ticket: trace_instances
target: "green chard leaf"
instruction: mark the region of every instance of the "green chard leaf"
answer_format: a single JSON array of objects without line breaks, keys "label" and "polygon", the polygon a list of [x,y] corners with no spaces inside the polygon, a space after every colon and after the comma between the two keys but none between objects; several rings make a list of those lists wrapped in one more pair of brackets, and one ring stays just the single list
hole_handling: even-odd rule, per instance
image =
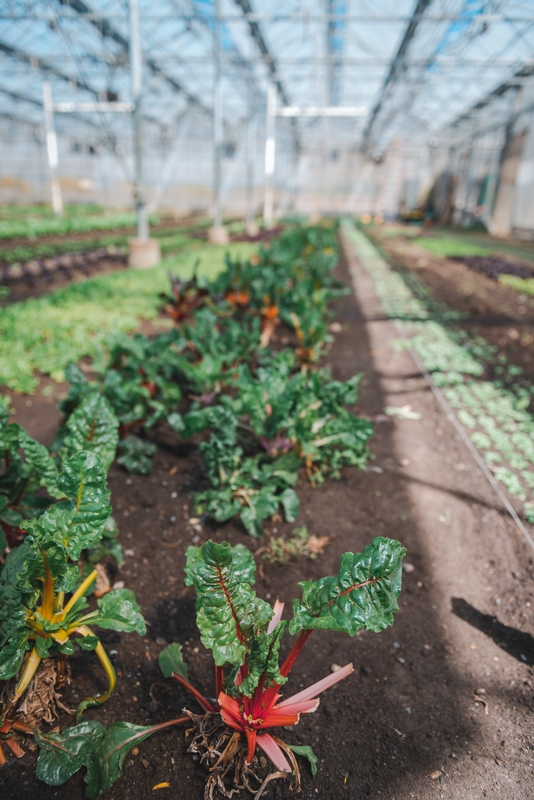
[{"label": "green chard leaf", "polygon": [[117,460],[129,473],[134,474],[147,475],[151,473],[152,467],[152,463],[151,459],[157,449],[157,445],[133,435],[129,435],[120,442],[118,450],[119,454]]},{"label": "green chard leaf", "polygon": [[119,438],[118,433],[119,422],[108,401],[100,392],[96,391],[84,398],[80,404],[67,420],[66,425],[68,432],[63,441],[66,451],[72,453],[82,451],[89,451],[98,454],[101,460],[104,471],[107,473],[116,453]]},{"label": "green chard leaf", "polygon": [[240,666],[249,648],[249,641],[258,630],[267,625],[273,614],[270,605],[256,596],[249,583],[242,580],[239,570],[234,572],[231,546],[227,543],[219,544],[209,541],[191,555],[188,552],[188,561],[186,567],[187,581],[195,587],[197,595],[196,607],[197,611],[197,623],[204,646],[212,651],[216,664],[222,666],[228,663]]},{"label": "green chard leaf", "polygon": [[380,632],[393,623],[393,615],[398,609],[397,599],[401,590],[402,576],[402,560],[406,551],[399,542],[378,536],[372,543],[366,546],[361,554],[345,553],[341,557],[338,575],[323,578],[318,581],[304,581],[299,584],[302,590],[302,600],[293,600],[294,617],[290,624],[290,632],[294,634],[302,630],[329,629],[349,633],[352,637],[360,627],[375,632]]},{"label": "green chard leaf", "polygon": [[158,664],[165,678],[171,677],[173,673],[176,673],[188,681],[188,671],[187,664],[183,661],[182,652],[182,646],[177,643],[172,643],[165,648],[158,656]]},{"label": "green chard leaf", "polygon": [[279,672],[279,651],[281,639],[287,627],[287,621],[280,621],[273,632],[269,634],[265,632],[252,638],[250,646],[250,651],[247,657],[247,664],[248,674],[243,680],[239,688],[239,695],[251,696],[258,685],[261,676],[264,675],[265,685],[274,684],[283,685],[288,680]]},{"label": "green chard leaf", "polygon": [[0,680],[7,680],[17,674],[21,666],[25,653],[30,646],[28,643],[29,630],[25,627],[19,628],[12,632],[10,636],[9,642],[0,648]]},{"label": "green chard leaf", "polygon": [[311,746],[304,746],[288,744],[288,746],[296,755],[300,755],[305,757],[309,760],[312,776],[312,778],[315,778],[317,771],[317,764],[319,759],[314,753]]},{"label": "green chard leaf", "polygon": [[38,484],[47,488],[48,492],[54,496],[59,496],[56,489],[56,483],[58,475],[57,467],[47,448],[31,438],[25,430],[18,425],[18,441],[19,445],[23,450],[27,461],[38,479]]},{"label": "green chard leaf", "polygon": [[62,472],[57,481],[57,488],[68,498],[57,503],[49,509],[37,520],[29,520],[20,526],[40,537],[47,535],[55,537],[66,546],[69,558],[75,561],[79,559],[82,550],[90,547],[101,538],[103,529],[111,512],[109,501],[109,492],[106,487],[106,478],[99,456],[95,453],[82,451],[73,455],[64,463]]},{"label": "green chard leaf", "polygon": [[113,723],[105,733],[104,737],[99,739],[92,759],[88,760],[85,780],[87,784],[86,797],[91,798],[97,798],[121,776],[123,763],[126,756],[133,748],[141,743],[154,732],[154,727],[145,727],[125,722]]},{"label": "green chard leaf", "polygon": [[87,767],[90,771],[95,772],[96,751],[106,736],[106,730],[102,724],[96,721],[85,721],[77,725],[68,728],[62,733],[51,733],[43,734],[35,729],[35,737],[40,749],[36,770],[36,774],[39,779],[52,786],[59,786],[65,782],[83,766]]},{"label": "green chard leaf", "polygon": [[128,632],[135,631],[141,635],[146,634],[146,625],[132,591],[125,589],[118,589],[109,592],[97,601],[98,612],[94,619],[91,619],[91,624],[95,624],[102,628]]}]

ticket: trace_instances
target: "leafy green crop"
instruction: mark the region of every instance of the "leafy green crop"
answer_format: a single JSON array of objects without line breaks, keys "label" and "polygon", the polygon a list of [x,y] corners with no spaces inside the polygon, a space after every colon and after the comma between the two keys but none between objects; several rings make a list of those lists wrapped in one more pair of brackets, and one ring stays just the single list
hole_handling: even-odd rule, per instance
[{"label": "leafy green crop", "polygon": [[[67,216],[61,219],[38,217],[14,220],[0,220],[0,239],[20,237],[34,238],[39,236],[64,234],[135,227],[136,217],[134,212],[117,213],[81,216]],[[150,215],[150,224],[156,224],[159,220],[157,216]]]},{"label": "leafy green crop", "polygon": [[132,592],[126,589],[110,591],[97,601],[97,609],[90,611],[84,595],[96,579],[96,570],[84,579],[79,566],[82,551],[95,547],[101,539],[111,512],[105,472],[97,453],[82,450],[67,458],[55,482],[54,494],[62,498],[48,508],[36,519],[23,521],[22,526],[27,532],[24,542],[7,555],[5,568],[0,579],[0,681],[18,677],[15,689],[5,702],[0,714],[4,733],[9,731],[14,712],[38,670],[41,660],[55,657],[73,655],[76,645],[86,650],[94,650],[107,675],[109,688],[104,694],[83,700],[78,707],[78,716],[89,706],[102,704],[112,692],[116,681],[114,670],[93,627],[145,634],[146,627]]},{"label": "leafy green crop", "polygon": [[[168,420],[184,438],[207,428],[212,431],[210,440],[200,445],[205,471],[212,488],[196,496],[197,511],[222,522],[238,514],[246,529],[252,536],[262,535],[262,521],[276,513],[281,503],[288,521],[294,521],[298,512],[298,501],[294,492],[299,468],[304,465],[310,481],[315,484],[322,483],[326,476],[339,477],[342,466],[364,466],[368,457],[367,442],[372,433],[372,426],[365,420],[359,418],[343,406],[355,404],[357,397],[357,386],[361,376],[357,376],[346,382],[332,381],[327,370],[311,372],[304,369],[292,375],[294,357],[291,351],[283,350],[264,367],[259,367],[255,378],[246,364],[241,366],[237,372],[235,397],[223,396],[218,406],[194,409],[183,416],[175,414]],[[244,447],[249,453],[253,447],[255,454],[246,457]]]},{"label": "leafy green crop", "polygon": [[517,291],[530,295],[534,295],[534,278],[528,278],[524,279],[510,275],[501,275],[499,278],[499,282]]},{"label": "leafy green crop", "polygon": [[[63,492],[58,486],[58,463],[65,465],[73,454],[80,452],[90,452],[98,455],[106,474],[115,455],[118,438],[118,421],[106,400],[97,393],[93,392],[86,396],[76,410],[70,415],[55,442],[52,451],[34,440],[16,423],[9,423],[7,411],[0,405],[0,456],[2,463],[0,471],[0,557],[7,546],[10,550],[25,538],[24,520],[38,516],[63,497]],[[116,542],[112,548],[114,555],[120,563],[120,548]],[[115,535],[109,527],[104,538],[111,541]],[[38,491],[46,488],[46,494]],[[58,454],[54,459],[53,452]]]},{"label": "leafy green crop", "polygon": [[[392,624],[402,580],[402,560],[406,551],[398,542],[378,536],[361,554],[344,553],[337,576],[301,583],[302,599],[293,601],[293,617],[288,628],[299,637],[283,663],[279,665],[280,642],[289,624],[282,620],[283,604],[276,602],[274,608],[257,596],[253,589],[255,566],[250,552],[242,546],[233,547],[208,541],[201,547],[190,547],[187,552],[186,583],[195,587],[197,623],[203,645],[212,651],[215,663],[215,705],[190,684],[179,644],[171,644],[159,655],[159,663],[165,677],[172,677],[191,692],[205,712],[202,736],[205,748],[210,749],[208,722],[210,718],[229,728],[233,736],[226,736],[227,747],[216,761],[208,762],[207,797],[211,788],[224,787],[225,793],[236,789],[235,770],[222,769],[228,760],[240,766],[240,774],[245,774],[259,747],[279,772],[293,772],[296,790],[299,786],[299,769],[294,753],[308,757],[314,776],[317,768],[317,758],[310,747],[290,745],[271,733],[271,728],[296,726],[301,715],[316,711],[320,693],[351,674],[354,668],[349,664],[289,698],[282,701],[280,691],[312,631],[326,628],[354,635],[359,629],[380,632]],[[96,798],[119,778],[126,754],[150,735],[164,728],[183,722],[200,721],[187,711],[188,716],[148,728],[125,723],[114,723],[107,731],[97,722],[82,723],[67,729],[61,734],[36,735],[40,750],[37,768],[38,778],[52,785],[64,783],[82,766],[86,767],[87,797]],[[198,752],[195,738],[191,749]]]},{"label": "leafy green crop", "polygon": [[[159,266],[145,270],[129,270],[105,274],[71,285],[43,297],[13,304],[3,309],[0,324],[0,384],[21,393],[31,393],[38,383],[36,372],[50,375],[56,380],[63,381],[65,366],[86,356],[95,358],[100,356],[110,334],[135,330],[141,318],[152,320],[158,316],[159,294],[166,286],[168,269],[187,277],[200,257],[200,272],[212,277],[223,267],[223,255],[219,248],[206,246],[201,249],[196,247],[175,257],[163,260]],[[230,247],[230,253],[251,253],[254,246],[247,244],[237,244]]]}]

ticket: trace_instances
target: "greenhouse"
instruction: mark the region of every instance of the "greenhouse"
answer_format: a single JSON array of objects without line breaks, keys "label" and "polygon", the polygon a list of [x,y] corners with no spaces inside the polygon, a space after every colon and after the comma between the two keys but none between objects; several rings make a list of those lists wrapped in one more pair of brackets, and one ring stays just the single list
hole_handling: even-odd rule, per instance
[{"label": "greenhouse", "polygon": [[214,800],[288,800],[293,797],[362,800],[533,800],[534,581],[534,0],[123,0],[2,0],[0,7],[0,789],[1,799]]}]

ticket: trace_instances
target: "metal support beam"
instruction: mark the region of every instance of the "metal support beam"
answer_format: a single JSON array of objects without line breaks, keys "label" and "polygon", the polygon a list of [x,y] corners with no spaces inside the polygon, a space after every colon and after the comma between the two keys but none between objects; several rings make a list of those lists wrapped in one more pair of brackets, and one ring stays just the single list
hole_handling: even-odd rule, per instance
[{"label": "metal support beam", "polygon": [[132,112],[134,109],[134,102],[98,102],[90,103],[60,102],[54,104],[54,112],[59,113],[77,113],[106,112],[119,113]]},{"label": "metal support beam", "polygon": [[220,61],[221,43],[220,0],[216,0],[215,9],[214,54],[214,65],[215,69],[214,84],[214,94],[213,105],[214,109],[213,166],[213,224],[215,228],[220,228],[222,224],[221,191],[221,164],[223,141],[223,107],[221,65]]},{"label": "metal support beam", "polygon": [[135,152],[134,162],[135,166],[134,190],[137,212],[137,235],[139,239],[144,240],[149,238],[148,221],[144,196],[143,173],[142,101],[142,59],[139,21],[138,0],[129,0],[130,24],[130,41],[129,45],[131,90],[133,105],[134,148]]},{"label": "metal support beam", "polygon": [[63,213],[63,202],[60,184],[57,171],[58,165],[58,150],[57,139],[54,122],[54,114],[51,84],[47,81],[43,81],[43,100],[46,142],[47,155],[51,181],[51,189],[52,205],[54,213],[57,217],[61,217]]},{"label": "metal support beam", "polygon": [[254,177],[255,157],[257,114],[253,81],[251,76],[248,85],[247,133],[246,148],[247,168],[246,181],[247,185],[246,208],[246,229],[248,233],[252,232],[255,224],[254,203]]},{"label": "metal support beam", "polygon": [[274,191],[273,182],[275,162],[275,155],[276,141],[275,137],[276,119],[276,106],[277,88],[275,84],[271,83],[268,88],[267,99],[266,131],[265,154],[265,162],[264,169],[265,173],[264,194],[264,207],[263,211],[264,221],[265,228],[272,228],[274,223]]},{"label": "metal support beam", "polygon": [[[254,13],[251,5],[250,0],[235,0],[242,10],[248,23],[251,35],[262,55],[264,61],[269,71],[271,78],[279,93],[284,105],[289,107],[290,103],[288,97],[279,77],[276,62],[274,58],[270,52],[262,33],[258,22],[253,20],[250,16]],[[293,136],[297,150],[300,149],[300,143],[298,133],[295,122],[292,123]]]},{"label": "metal support beam", "polygon": [[399,78],[406,68],[405,60],[410,43],[415,33],[423,15],[426,9],[430,4],[432,0],[417,0],[416,6],[407,27],[401,43],[395,56],[391,63],[389,71],[384,83],[378,99],[374,107],[369,121],[363,135],[362,146],[362,150],[367,150],[370,144],[374,126],[381,110],[387,100],[391,94],[393,88]]},{"label": "metal support beam", "polygon": [[[82,0],[57,0],[63,6],[73,8],[79,15],[85,18],[99,30],[103,36],[110,38],[118,44],[127,54],[129,51],[129,43],[111,24],[106,18],[95,12]],[[173,77],[167,73],[151,58],[147,58],[146,62],[147,66],[153,74],[160,76],[165,80],[178,92],[184,95],[191,104],[209,114],[211,112],[197,97],[193,95],[178,81]]]},{"label": "metal support beam", "polygon": [[347,106],[312,106],[308,107],[292,106],[280,107],[275,109],[276,116],[285,117],[341,117],[364,117],[368,115],[369,111],[367,107],[363,106],[357,106],[353,107]]},{"label": "metal support beam", "polygon": [[[284,22],[324,23],[326,21],[342,19],[347,23],[361,23],[376,24],[407,23],[411,20],[412,16],[408,14],[374,14],[337,12],[331,13],[307,13],[304,9],[300,12],[257,12],[240,15],[228,13],[221,15],[221,22],[237,22],[244,18],[248,21],[277,23]],[[56,15],[50,12],[36,10],[35,3],[30,2],[24,14],[19,3],[12,10],[0,8],[0,20],[15,20],[19,21],[25,17],[48,22],[56,20]],[[527,25],[533,22],[534,18],[526,6],[524,15],[494,13],[476,15],[480,24],[493,24],[497,22],[512,25]],[[460,12],[458,14],[450,13],[438,13],[426,15],[425,19],[430,22],[454,22],[471,21],[472,14]],[[143,12],[143,20],[166,22],[169,18],[168,12],[160,11],[156,10]],[[125,21],[125,15],[117,10],[106,14],[106,20]],[[98,11],[91,11],[86,15],[89,21],[102,22],[102,14]],[[180,14],[180,18],[186,23],[198,22],[197,14]],[[74,15],[66,13],[63,18],[72,19]],[[74,3],[65,3],[66,7],[74,7]]]},{"label": "metal support beam", "polygon": [[81,88],[99,99],[99,92],[75,76],[68,75],[42,59],[28,54],[0,41],[0,51],[27,64],[33,68],[37,67],[41,72],[50,74],[70,84],[74,82],[77,87]]}]

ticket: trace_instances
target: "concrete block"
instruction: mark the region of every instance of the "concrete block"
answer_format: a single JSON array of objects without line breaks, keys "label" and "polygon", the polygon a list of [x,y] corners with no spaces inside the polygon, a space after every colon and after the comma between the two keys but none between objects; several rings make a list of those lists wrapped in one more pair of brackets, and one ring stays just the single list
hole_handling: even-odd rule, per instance
[{"label": "concrete block", "polygon": [[128,266],[134,268],[147,268],[158,265],[161,260],[161,253],[159,240],[152,238],[146,239],[132,238],[128,240],[129,253],[128,258]]},{"label": "concrete block", "polygon": [[229,235],[227,229],[223,226],[212,226],[208,232],[208,239],[210,243],[224,246],[229,244]]}]

